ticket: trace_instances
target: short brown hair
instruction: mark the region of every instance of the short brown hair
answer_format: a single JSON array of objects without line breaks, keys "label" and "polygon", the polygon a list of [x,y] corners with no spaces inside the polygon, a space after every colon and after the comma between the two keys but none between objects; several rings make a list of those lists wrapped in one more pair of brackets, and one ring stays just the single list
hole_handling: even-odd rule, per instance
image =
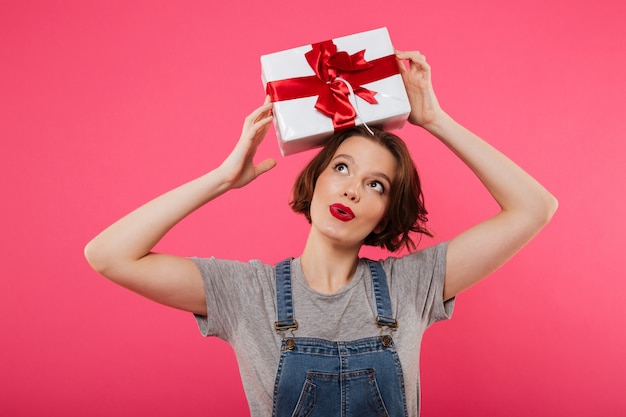
[{"label": "short brown hair", "polygon": [[389,205],[386,215],[385,228],[379,233],[371,232],[366,238],[364,244],[381,247],[394,252],[404,246],[410,250],[414,250],[416,245],[410,235],[411,231],[419,234],[418,243],[422,235],[433,236],[424,225],[428,220],[420,180],[412,158],[403,140],[394,134],[375,128],[371,128],[374,135],[368,132],[365,127],[359,126],[335,133],[323,148],[300,173],[293,186],[293,200],[289,203],[294,212],[304,214],[310,223],[310,206],[318,177],[329,164],[341,143],[349,137],[358,136],[372,140],[389,150],[396,160],[397,164],[396,173],[390,190]]}]

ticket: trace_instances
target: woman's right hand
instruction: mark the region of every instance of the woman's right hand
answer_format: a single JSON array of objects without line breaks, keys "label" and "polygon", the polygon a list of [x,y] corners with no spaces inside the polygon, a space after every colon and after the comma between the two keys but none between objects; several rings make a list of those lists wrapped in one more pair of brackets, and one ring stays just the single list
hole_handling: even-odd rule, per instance
[{"label": "woman's right hand", "polygon": [[249,115],[245,120],[241,137],[232,152],[217,169],[163,194],[128,214],[107,228],[88,243],[85,249],[85,255],[90,265],[98,272],[112,281],[159,303],[203,315],[207,314],[203,282],[199,271],[192,260],[178,256],[153,252],[153,248],[166,233],[186,216],[230,189],[242,187],[275,166],[275,160],[267,159],[255,165],[253,161],[257,148],[265,136],[272,120],[272,104],[266,99],[265,103]]},{"label": "woman's right hand", "polygon": [[254,158],[259,145],[265,137],[272,121],[272,104],[268,95],[263,105],[256,109],[249,115],[245,118],[240,139],[231,153],[218,168],[226,178],[230,188],[240,188],[248,184],[262,174],[273,168],[276,164],[275,159],[271,158],[266,159],[255,165]]}]

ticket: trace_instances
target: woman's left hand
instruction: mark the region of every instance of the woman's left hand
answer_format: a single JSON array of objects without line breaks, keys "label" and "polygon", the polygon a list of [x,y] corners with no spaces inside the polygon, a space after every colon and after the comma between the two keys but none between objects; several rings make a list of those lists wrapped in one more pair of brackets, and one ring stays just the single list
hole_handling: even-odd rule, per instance
[{"label": "woman's left hand", "polygon": [[[427,128],[429,124],[433,123],[444,113],[439,104],[433,89],[431,78],[431,69],[424,55],[416,51],[407,52],[397,51],[395,53],[398,60],[401,75],[407,92],[411,107],[411,112],[408,119],[410,123]],[[409,69],[405,67],[403,60],[409,60]]]}]

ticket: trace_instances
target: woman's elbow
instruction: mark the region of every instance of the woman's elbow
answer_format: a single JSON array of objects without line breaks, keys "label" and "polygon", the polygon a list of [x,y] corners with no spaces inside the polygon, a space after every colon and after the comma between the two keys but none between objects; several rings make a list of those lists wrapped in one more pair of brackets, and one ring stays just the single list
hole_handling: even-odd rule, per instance
[{"label": "woman's elbow", "polygon": [[84,255],[86,260],[90,267],[100,274],[104,276],[107,269],[107,265],[106,256],[104,255],[104,251],[100,246],[95,239],[87,243],[84,248]]},{"label": "woman's elbow", "polygon": [[552,194],[548,192],[544,202],[544,224],[548,224],[556,212],[558,208],[559,203],[557,198]]},{"label": "woman's elbow", "polygon": [[537,199],[533,210],[529,212],[533,214],[529,217],[530,223],[534,225],[533,227],[539,231],[549,223],[556,212],[558,208],[558,201],[556,197],[547,191],[545,193],[541,198]]}]

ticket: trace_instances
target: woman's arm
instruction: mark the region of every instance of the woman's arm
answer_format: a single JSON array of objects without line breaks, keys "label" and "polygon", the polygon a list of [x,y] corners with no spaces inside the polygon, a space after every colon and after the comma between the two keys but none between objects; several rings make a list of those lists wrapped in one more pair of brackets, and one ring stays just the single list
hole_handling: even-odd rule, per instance
[{"label": "woman's arm", "polygon": [[191,260],[181,257],[150,252],[167,232],[190,213],[229,190],[242,187],[275,166],[276,162],[272,158],[255,165],[253,161],[256,150],[266,134],[271,122],[271,103],[266,99],[265,103],[248,116],[245,120],[241,137],[232,152],[219,167],[200,177],[162,195],[135,210],[110,226],[89,242],[85,248],[85,256],[91,266],[98,272],[114,282],[154,301],[180,309],[206,315],[206,304],[202,279],[199,271]]},{"label": "woman's arm", "polygon": [[397,52],[398,59],[411,61],[407,70],[401,63],[401,72],[410,100],[412,109],[409,121],[424,128],[439,139],[471,169],[488,190],[500,207],[500,212],[493,217],[461,233],[449,242],[444,290],[444,300],[450,299],[499,268],[525,245],[547,224],[556,210],[558,203],[554,196],[522,169],[504,155],[458,123],[442,110],[433,91],[430,66],[419,52]]}]

